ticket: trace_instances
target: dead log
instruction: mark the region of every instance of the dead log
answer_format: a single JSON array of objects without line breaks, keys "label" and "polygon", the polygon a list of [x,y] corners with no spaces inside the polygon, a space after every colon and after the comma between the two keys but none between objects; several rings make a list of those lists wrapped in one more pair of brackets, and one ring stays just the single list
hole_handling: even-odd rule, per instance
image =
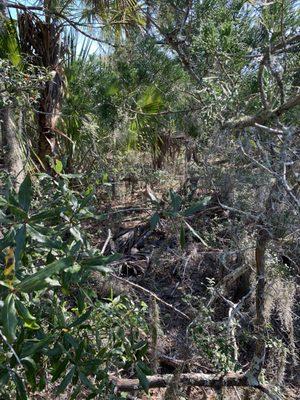
[{"label": "dead log", "polygon": [[[217,390],[223,387],[251,387],[259,390],[266,394],[271,400],[277,400],[281,399],[277,395],[273,393],[267,385],[261,385],[247,373],[240,373],[216,374],[194,373],[181,373],[179,379],[179,385],[186,386],[209,387]],[[119,379],[111,376],[111,380],[114,384],[117,392],[132,392],[143,389],[138,379]],[[147,376],[149,387],[149,389],[158,388],[165,388],[169,386],[175,376],[172,374],[168,374],[164,375],[159,375]]]},{"label": "dead log", "polygon": [[[180,385],[197,386],[214,388],[218,388],[226,386],[231,387],[236,386],[241,387],[245,386],[246,387],[253,386],[251,382],[249,382],[247,374],[231,373],[226,375],[222,374],[189,373],[181,373],[179,381]],[[143,390],[138,379],[113,379],[117,391],[128,391]],[[149,384],[149,388],[163,388],[168,386],[173,377],[173,374],[166,374],[164,375],[159,375],[147,376]]]}]

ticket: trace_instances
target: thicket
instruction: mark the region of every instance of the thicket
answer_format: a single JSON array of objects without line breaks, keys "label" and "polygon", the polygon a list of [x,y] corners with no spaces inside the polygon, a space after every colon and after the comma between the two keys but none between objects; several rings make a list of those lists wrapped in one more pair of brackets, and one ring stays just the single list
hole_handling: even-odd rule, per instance
[{"label": "thicket", "polygon": [[[35,4],[0,1],[0,117],[1,121],[0,300],[0,392],[3,397],[25,399],[50,388],[57,398],[64,393],[71,399],[81,398],[122,399],[139,389],[166,388],[165,393],[151,392],[150,398],[201,398],[195,387],[211,387],[220,398],[255,398],[261,394],[273,399],[292,398],[298,391],[299,293],[299,174],[300,58],[299,5],[291,0],[261,1],[188,0],[160,1],[44,1]],[[166,329],[177,330],[176,339],[169,349]]]}]

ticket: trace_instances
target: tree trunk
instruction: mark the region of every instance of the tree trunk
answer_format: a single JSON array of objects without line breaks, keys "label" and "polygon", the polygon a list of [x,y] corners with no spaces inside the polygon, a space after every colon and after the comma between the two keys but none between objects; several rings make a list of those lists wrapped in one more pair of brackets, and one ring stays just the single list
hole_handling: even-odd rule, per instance
[{"label": "tree trunk", "polygon": [[[17,129],[13,121],[11,108],[7,107],[0,108],[1,145],[3,152],[4,163],[8,171],[11,176],[16,190],[18,189],[25,176],[21,145],[17,133]],[[0,0],[0,17],[2,22],[4,22],[6,18],[6,3],[4,0]],[[1,22],[0,30],[0,34],[6,28]]]},{"label": "tree trunk", "polygon": [[[61,62],[63,54],[63,47],[61,44],[61,37],[62,25],[45,11],[44,19],[24,11],[23,13],[18,16],[18,25],[20,33],[20,44],[22,52],[29,55],[32,64],[46,69],[50,75],[50,79],[41,91],[39,104],[36,111],[36,116],[38,128],[37,151],[37,158],[44,170],[50,172],[51,168],[51,164],[48,159],[56,155],[56,126],[60,113],[60,109],[63,93],[64,80]],[[51,9],[51,1],[44,1],[45,10]]]},{"label": "tree trunk", "polygon": [[5,144],[6,150],[3,154],[4,154],[4,162],[7,169],[12,178],[15,188],[17,191],[25,176],[21,146],[19,140],[17,136],[17,129],[13,121],[11,114],[11,109],[7,108],[3,108],[0,113],[1,123],[1,127],[2,145]]}]

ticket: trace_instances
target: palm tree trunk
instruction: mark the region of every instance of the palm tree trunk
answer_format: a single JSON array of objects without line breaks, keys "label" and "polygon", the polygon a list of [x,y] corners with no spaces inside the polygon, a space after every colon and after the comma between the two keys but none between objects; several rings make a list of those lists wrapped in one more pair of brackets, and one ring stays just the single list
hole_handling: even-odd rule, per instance
[{"label": "palm tree trunk", "polygon": [[47,11],[51,6],[51,0],[44,1],[45,10],[44,19],[24,11],[18,18],[18,23],[20,35],[20,42],[23,53],[28,54],[33,65],[47,69],[51,76],[51,80],[48,81],[40,94],[40,100],[37,111],[36,116],[38,128],[37,149],[37,155],[42,166],[46,171],[50,172],[51,166],[49,159],[55,156],[56,138],[56,124],[59,117],[62,98],[64,81],[61,61],[63,53],[63,48],[61,45],[61,33],[63,28],[54,17],[49,15]]}]

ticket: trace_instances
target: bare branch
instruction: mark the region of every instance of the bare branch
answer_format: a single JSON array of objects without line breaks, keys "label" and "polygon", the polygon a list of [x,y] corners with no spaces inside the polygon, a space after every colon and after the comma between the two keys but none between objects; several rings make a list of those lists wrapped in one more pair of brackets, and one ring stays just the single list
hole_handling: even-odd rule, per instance
[{"label": "bare branch", "polygon": [[190,321],[191,319],[190,317],[169,303],[168,303],[149,290],[137,284],[126,279],[116,275],[112,273],[110,273],[110,275],[118,280],[122,281],[123,283],[127,284],[140,291],[142,291],[150,296],[154,298],[159,302],[175,312],[185,319]]},{"label": "bare branch", "polygon": [[247,116],[243,116],[229,120],[224,125],[225,128],[236,129],[243,129],[247,127],[254,126],[257,124],[263,125],[268,121],[273,118],[279,117],[287,111],[299,105],[300,105],[300,94],[292,96],[283,104],[274,110],[263,110],[258,113],[254,115]]}]

